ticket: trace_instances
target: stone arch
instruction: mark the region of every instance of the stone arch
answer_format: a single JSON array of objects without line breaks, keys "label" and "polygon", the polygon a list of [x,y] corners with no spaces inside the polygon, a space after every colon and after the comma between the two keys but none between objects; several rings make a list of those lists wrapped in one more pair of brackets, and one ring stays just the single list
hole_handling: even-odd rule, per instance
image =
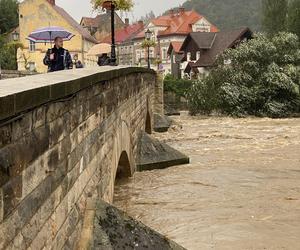
[{"label": "stone arch", "polygon": [[121,179],[126,178],[131,176],[131,168],[127,152],[125,151],[123,151],[120,156],[120,157],[117,168],[116,172],[116,176],[115,179]]},{"label": "stone arch", "polygon": [[110,175],[108,188],[103,195],[103,199],[111,204],[113,201],[114,187],[116,178],[121,177],[130,177],[134,173],[135,167],[135,163],[133,155],[132,146],[132,138],[129,127],[126,121],[121,119],[118,121],[118,125],[112,136],[113,144],[113,149],[112,160],[110,164],[111,165],[110,170]]}]

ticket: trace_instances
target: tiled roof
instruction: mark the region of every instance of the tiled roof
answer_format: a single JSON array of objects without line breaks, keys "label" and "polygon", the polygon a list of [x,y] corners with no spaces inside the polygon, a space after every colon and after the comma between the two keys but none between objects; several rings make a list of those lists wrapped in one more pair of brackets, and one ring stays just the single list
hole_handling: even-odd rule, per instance
[{"label": "tiled roof", "polygon": [[[213,34],[215,34],[215,38],[213,43],[210,49],[205,50],[201,54],[201,56],[199,60],[194,64],[193,63],[193,67],[206,67],[213,66],[218,55],[219,55],[225,51],[226,49],[231,48],[235,45],[236,42],[245,37],[249,40],[252,36],[252,31],[248,28],[240,28],[240,29],[229,31],[224,31],[216,33]],[[210,36],[210,32],[205,34],[203,33],[204,36]]]},{"label": "tiled roof", "polygon": [[[110,23],[110,13],[105,13],[103,14],[98,15],[95,17],[82,17],[81,21],[80,22],[81,26],[84,22],[85,26],[91,27],[98,28],[101,23],[105,23],[109,21]],[[115,12],[115,18],[119,17],[118,16]]]},{"label": "tiled roof", "polygon": [[87,30],[86,30],[79,24],[62,8],[56,5],[52,5],[52,6],[57,12],[59,14],[78,32],[83,36],[83,38],[94,43],[98,43],[98,42],[95,38],[91,36]]},{"label": "tiled roof", "polygon": [[[158,32],[158,36],[165,36],[178,34],[181,35],[186,35],[193,31],[192,29],[192,25],[196,23],[204,17],[196,12],[197,11],[183,11],[178,13],[161,16],[150,21],[152,23],[156,26],[160,26],[167,27],[166,30]],[[137,39],[144,38],[145,35],[144,32],[140,32],[135,38]],[[216,32],[218,31],[217,27],[212,24],[211,25],[211,32]]]},{"label": "tiled roof", "polygon": [[183,43],[182,42],[178,42],[172,41],[174,42],[171,42],[169,47],[168,50],[168,54],[170,55],[173,50],[177,53],[179,53]]},{"label": "tiled roof", "polygon": [[[139,22],[134,24],[133,24],[123,28],[119,29],[115,31],[115,41],[118,45],[118,43],[122,43],[127,40],[133,37],[139,32],[144,29],[144,24]],[[111,43],[111,35],[109,35],[100,42],[104,43]]]},{"label": "tiled roof", "polygon": [[[193,32],[188,35],[194,40],[197,45],[199,49],[211,49],[211,48],[213,45],[217,33],[209,32],[210,33],[204,32]],[[183,46],[184,48],[184,45]]]}]

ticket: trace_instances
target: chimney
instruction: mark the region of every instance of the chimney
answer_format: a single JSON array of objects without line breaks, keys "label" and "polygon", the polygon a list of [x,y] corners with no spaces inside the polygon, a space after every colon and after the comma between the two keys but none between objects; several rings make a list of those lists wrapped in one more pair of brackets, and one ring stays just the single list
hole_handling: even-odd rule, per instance
[{"label": "chimney", "polygon": [[55,0],[47,0],[51,5],[55,5]]},{"label": "chimney", "polygon": [[178,10],[178,14],[183,15],[185,12],[185,8],[184,7],[180,7]]},{"label": "chimney", "polygon": [[128,27],[129,25],[129,18],[125,18],[125,27]]},{"label": "chimney", "polygon": [[145,25],[144,24],[142,20],[141,20],[137,22],[139,23],[138,24],[141,26]]}]

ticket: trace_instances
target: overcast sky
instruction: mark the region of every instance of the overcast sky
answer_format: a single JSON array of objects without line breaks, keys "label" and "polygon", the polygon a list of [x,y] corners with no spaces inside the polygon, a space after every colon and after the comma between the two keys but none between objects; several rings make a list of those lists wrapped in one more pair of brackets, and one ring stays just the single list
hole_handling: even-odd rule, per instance
[{"label": "overcast sky", "polygon": [[[152,10],[157,15],[162,14],[166,10],[172,7],[175,7],[184,2],[184,0],[134,0],[135,5],[133,10],[129,13],[120,14],[122,18],[128,17],[131,21],[134,20],[138,20],[139,18]],[[92,10],[90,0],[56,0],[56,4],[62,7],[79,22],[82,16],[91,16],[96,14]]]}]

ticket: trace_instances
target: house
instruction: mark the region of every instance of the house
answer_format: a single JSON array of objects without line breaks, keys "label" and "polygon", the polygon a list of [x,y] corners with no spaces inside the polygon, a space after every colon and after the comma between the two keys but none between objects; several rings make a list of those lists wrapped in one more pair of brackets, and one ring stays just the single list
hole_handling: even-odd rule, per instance
[{"label": "house", "polygon": [[[123,28],[117,29],[115,32],[115,40],[117,56],[118,64],[125,65],[134,65],[134,56],[133,58],[134,52],[134,47],[133,45],[134,43],[132,39],[140,32],[144,30],[144,26],[143,21],[140,21],[136,23],[130,25],[129,23],[129,19],[127,17],[125,20],[125,27]],[[111,43],[111,34],[110,34],[101,41],[103,43]]]},{"label": "house", "polygon": [[226,49],[234,48],[239,45],[243,41],[247,41],[253,37],[252,31],[248,28],[241,28],[234,30],[229,31],[213,32],[206,33],[200,32],[193,32],[189,34],[183,43],[180,49],[184,54],[182,60],[182,69],[184,74],[188,74],[190,77],[194,74],[199,75],[207,74],[214,65],[218,55],[222,54]]},{"label": "house", "polygon": [[177,11],[171,10],[168,15],[161,16],[150,21],[143,31],[138,34],[134,39],[134,47],[136,62],[140,60],[142,56],[145,59],[147,55],[142,47],[142,43],[145,38],[145,31],[149,29],[153,34],[153,40],[157,43],[156,47],[150,49],[150,58],[153,60],[157,59],[162,62],[162,66],[166,72],[171,72],[171,62],[168,56],[167,52],[171,42],[183,42],[188,34],[192,32],[214,32],[218,31],[217,27],[212,24],[203,16],[199,14],[195,11],[187,11],[183,8],[179,8]]},{"label": "house", "polygon": [[61,26],[75,35],[71,41],[64,42],[64,47],[69,50],[72,56],[77,55],[79,60],[81,60],[85,66],[96,65],[96,58],[87,55],[88,50],[97,43],[96,39],[90,35],[88,31],[81,26],[63,9],[56,5],[55,0],[25,0],[19,4],[19,19],[20,41],[24,46],[23,50],[18,52],[18,69],[23,70],[29,68],[38,72],[46,72],[47,68],[43,63],[43,59],[46,52],[50,45],[51,44],[35,43],[27,40],[28,35],[33,31],[41,27],[54,26]]},{"label": "house", "polygon": [[[80,24],[83,27],[94,37],[95,37],[97,41],[101,41],[111,33],[111,14],[109,10],[107,13],[97,15],[96,17],[82,17]],[[124,27],[125,27],[125,23],[123,21],[116,12],[115,15],[115,29],[120,29]]]},{"label": "house", "polygon": [[183,43],[181,42],[171,42],[168,49],[167,53],[171,61],[171,73],[174,78],[180,79],[181,77],[181,67],[180,69],[182,58],[183,60],[184,53],[181,51],[180,50],[182,46]]}]

